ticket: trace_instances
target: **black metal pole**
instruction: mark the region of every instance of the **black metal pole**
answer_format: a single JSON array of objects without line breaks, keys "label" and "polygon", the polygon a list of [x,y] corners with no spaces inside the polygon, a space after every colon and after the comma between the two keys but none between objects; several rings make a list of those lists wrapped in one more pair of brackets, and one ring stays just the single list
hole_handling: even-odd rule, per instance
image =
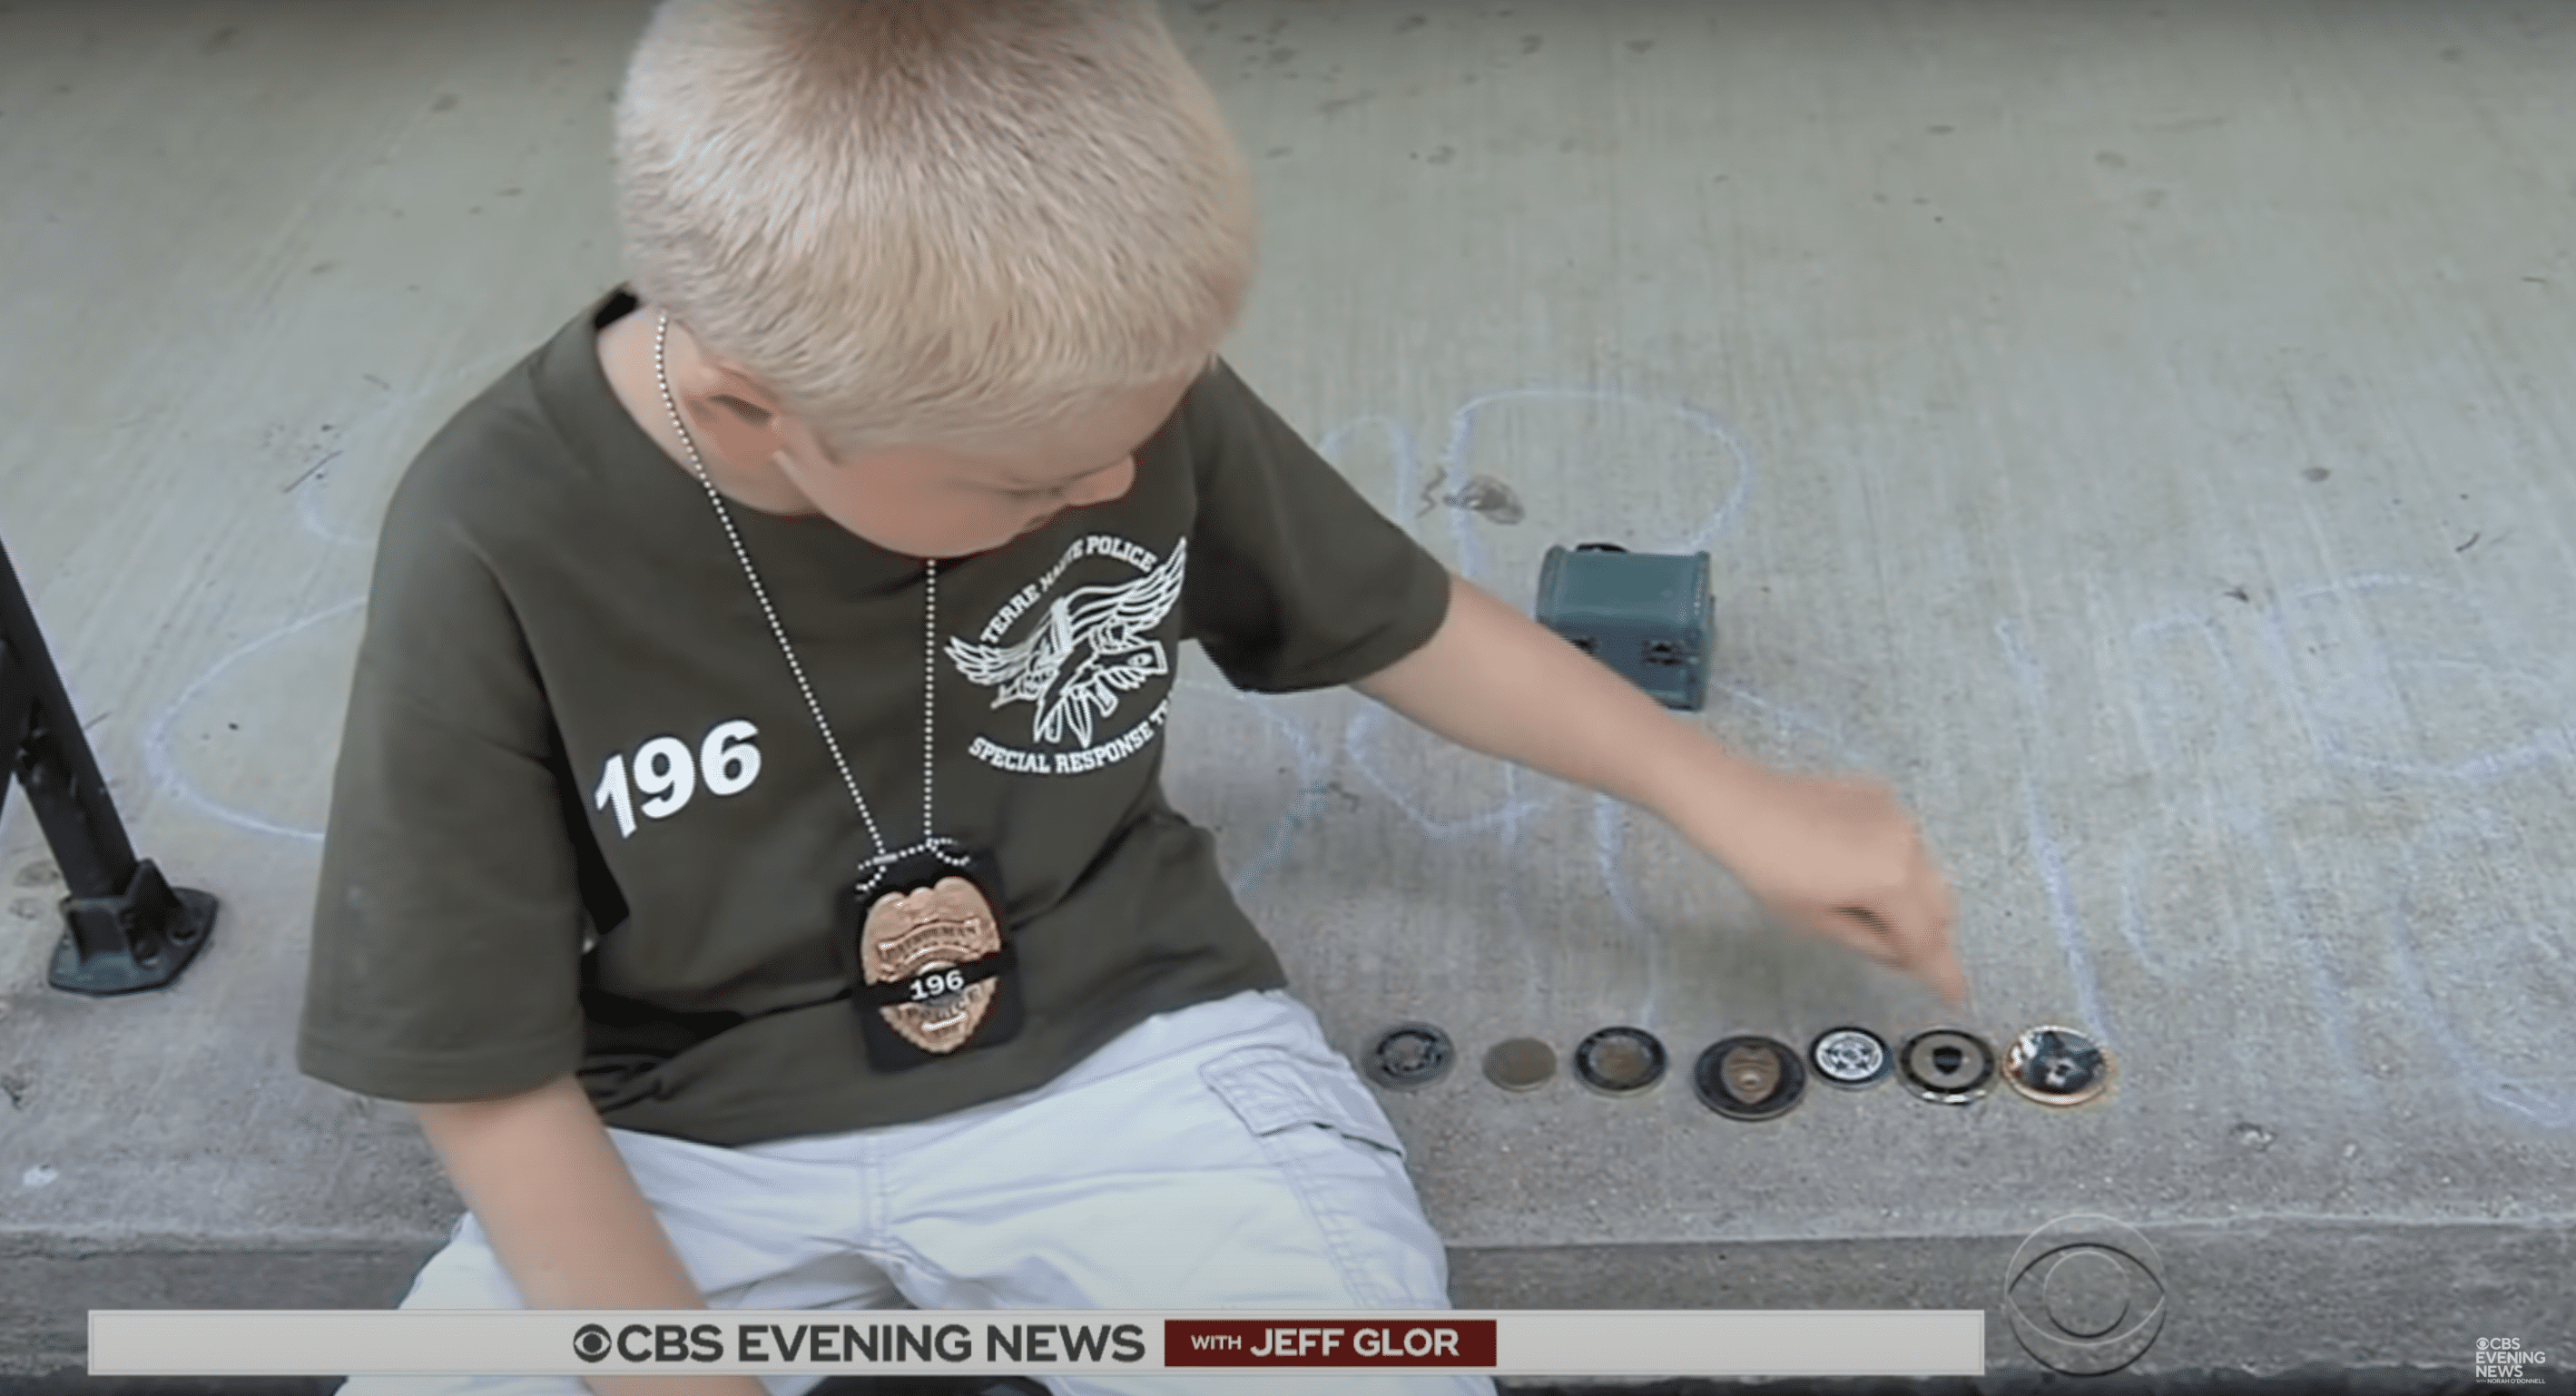
[{"label": "black metal pole", "polygon": [[[201,891],[171,888],[151,861],[136,858],[4,544],[0,544],[0,749],[30,801],[68,890],[62,905],[67,925],[49,976],[56,987],[95,996],[164,986],[176,978],[207,940],[215,920],[216,900]],[[0,801],[6,801],[7,780],[0,776]]]}]

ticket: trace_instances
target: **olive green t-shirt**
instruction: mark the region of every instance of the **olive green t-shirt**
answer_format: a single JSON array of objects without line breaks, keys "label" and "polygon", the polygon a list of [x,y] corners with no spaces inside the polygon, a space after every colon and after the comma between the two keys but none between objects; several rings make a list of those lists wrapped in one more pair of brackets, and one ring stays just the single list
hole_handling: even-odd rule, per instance
[{"label": "olive green t-shirt", "polygon": [[[1014,1036],[899,1070],[872,1068],[834,940],[837,905],[873,846],[702,485],[660,450],[616,400],[597,358],[594,335],[636,304],[621,287],[467,404],[427,445],[401,481],[385,519],[335,779],[298,1057],[304,1072],[362,1094],[415,1102],[505,1097],[575,1070],[610,1125],[725,1145],[923,1119],[1038,1087],[1147,1015],[1285,981],[1277,960],[1230,895],[1207,835],[1167,805],[1159,780],[1178,643],[1195,639],[1234,685],[1272,693],[1342,684],[1380,671],[1426,642],[1446,615],[1446,570],[1369,504],[1220,362],[1140,451],[1132,490],[991,552],[940,564],[936,579],[935,831],[995,857],[1024,1021]],[[921,834],[926,568],[814,518],[727,507],[889,846]]]}]

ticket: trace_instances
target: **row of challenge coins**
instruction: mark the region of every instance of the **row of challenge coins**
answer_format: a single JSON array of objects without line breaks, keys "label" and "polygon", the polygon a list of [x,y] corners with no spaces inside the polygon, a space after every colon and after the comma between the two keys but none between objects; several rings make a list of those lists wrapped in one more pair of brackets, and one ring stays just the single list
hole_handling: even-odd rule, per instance
[{"label": "row of challenge coins", "polygon": [[[1801,1101],[1809,1075],[1836,1087],[1860,1091],[1897,1078],[1923,1100],[1964,1106],[1984,1096],[1998,1076],[2025,1098],[2050,1106],[2074,1106],[2098,1098],[2109,1084],[2110,1060],[2088,1036],[2063,1026],[2035,1026],[2014,1039],[2000,1061],[1985,1040],[1965,1031],[1943,1028],[1916,1034],[1892,1051],[1886,1039],[1865,1027],[1842,1026],[1817,1035],[1803,1056],[1778,1039],[1754,1035],[1727,1037],[1701,1052],[1690,1075],[1694,1091],[1711,1110],[1734,1119],[1759,1120],[1783,1116]],[[1613,1027],[1591,1034],[1572,1053],[1573,1075],[1587,1087],[1605,1095],[1629,1096],[1648,1091],[1665,1076],[1668,1058],[1661,1041],[1641,1028]],[[1362,1062],[1367,1076],[1394,1091],[1419,1089],[1445,1077],[1457,1054],[1445,1031],[1428,1024],[1410,1021],[1381,1032]],[[1554,1079],[1558,1064],[1555,1050],[1535,1038],[1515,1038],[1495,1045],[1484,1057],[1484,1075],[1506,1090],[1531,1091]]]}]

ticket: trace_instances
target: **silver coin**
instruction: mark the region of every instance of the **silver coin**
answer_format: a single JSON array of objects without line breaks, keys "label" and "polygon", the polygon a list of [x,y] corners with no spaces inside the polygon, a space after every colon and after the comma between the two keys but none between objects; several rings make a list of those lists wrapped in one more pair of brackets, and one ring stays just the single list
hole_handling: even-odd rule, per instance
[{"label": "silver coin", "polygon": [[1829,1030],[1818,1037],[1809,1049],[1810,1064],[1817,1074],[1831,1084],[1851,1088],[1859,1088],[1875,1084],[1888,1076],[1893,1065],[1887,1043],[1875,1033],[1856,1027],[1842,1027]]}]

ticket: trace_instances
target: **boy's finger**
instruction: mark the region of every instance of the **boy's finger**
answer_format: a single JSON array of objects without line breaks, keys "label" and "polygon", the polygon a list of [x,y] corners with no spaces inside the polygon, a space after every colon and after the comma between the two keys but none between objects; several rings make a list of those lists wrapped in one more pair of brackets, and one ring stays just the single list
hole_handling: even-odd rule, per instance
[{"label": "boy's finger", "polygon": [[1927,946],[1935,985],[1955,1010],[1965,1008],[1969,994],[1968,984],[1957,949],[1955,896],[1944,881],[1936,894],[1934,918],[1929,924],[1931,933]]},{"label": "boy's finger", "polygon": [[1901,959],[1888,942],[1860,920],[1849,916],[1840,908],[1821,915],[1793,916],[1784,919],[1809,933],[1818,935],[1868,959],[1897,966]]},{"label": "boy's finger", "polygon": [[1869,907],[1849,906],[1836,908],[1836,918],[1847,925],[1866,929],[1858,936],[1847,933],[1842,937],[1878,960],[1921,976],[1953,1009],[1966,1007],[1968,985],[1943,921],[1933,918],[1912,923],[1921,928],[1919,937],[1909,937],[1897,931],[1887,918]]},{"label": "boy's finger", "polygon": [[1840,938],[1884,962],[1904,968],[1913,957],[1905,941],[1879,912],[1868,907],[1854,905],[1835,908],[1835,916],[1843,930]]},{"label": "boy's finger", "polygon": [[1934,919],[1923,922],[1923,937],[1908,949],[1909,968],[1925,979],[1953,1009],[1964,1008],[1967,997],[1967,982],[1946,920]]}]

